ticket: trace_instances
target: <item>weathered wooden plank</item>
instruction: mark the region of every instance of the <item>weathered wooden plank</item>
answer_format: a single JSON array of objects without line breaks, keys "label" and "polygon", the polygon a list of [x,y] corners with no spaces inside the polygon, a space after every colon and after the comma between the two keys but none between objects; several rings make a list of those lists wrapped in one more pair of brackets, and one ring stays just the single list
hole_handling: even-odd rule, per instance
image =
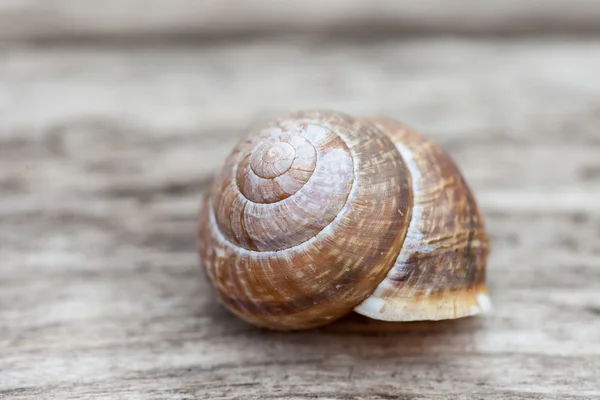
[{"label": "weathered wooden plank", "polygon": [[[600,208],[600,136],[598,129],[600,46],[596,41],[429,40],[377,43],[286,41],[179,47],[10,49],[0,53],[0,382],[0,398],[244,399],[369,398],[550,398],[592,399],[600,397]],[[286,334],[259,331],[237,320],[216,303],[198,267],[195,252],[195,217],[202,189],[247,124],[269,115],[308,106],[330,107],[356,113],[384,113],[410,122],[441,142],[457,161],[480,200],[492,241],[489,275],[494,311],[487,317],[439,323],[381,324],[353,316],[318,331]]]},{"label": "weathered wooden plank", "polygon": [[[131,130],[150,130],[146,135],[167,138],[191,133],[213,137],[211,145],[232,132],[239,132],[258,118],[302,107],[333,107],[354,113],[385,113],[417,126],[455,148],[466,138],[484,144],[492,140],[505,140],[507,145],[534,144],[532,156],[543,157],[545,146],[561,143],[598,143],[600,139],[595,129],[599,116],[597,99],[600,83],[596,78],[600,65],[600,44],[594,40],[540,40],[464,41],[452,39],[362,43],[290,39],[221,45],[142,47],[46,47],[39,49],[14,48],[0,52],[0,137],[31,135],[51,141],[51,135],[85,136],[110,135],[106,146],[119,147],[119,141],[127,141]],[[112,132],[118,123],[123,134]]]},{"label": "weathered wooden plank", "polygon": [[[270,115],[307,107],[330,107],[357,114],[382,113],[414,125],[446,146],[469,175],[473,186],[505,191],[516,185],[527,192],[512,193],[513,206],[530,208],[549,203],[548,194],[560,195],[564,208],[594,210],[593,196],[600,183],[596,146],[600,143],[598,97],[600,82],[596,77],[600,66],[600,46],[595,41],[497,41],[418,40],[377,44],[325,43],[283,41],[241,45],[135,49],[107,48],[96,50],[66,47],[37,50],[13,49],[0,54],[0,152],[7,163],[26,155],[36,168],[19,172],[32,175],[32,185],[41,179],[52,184],[47,196],[55,188],[64,201],[63,189],[90,186],[125,197],[135,191],[185,190],[185,184],[207,179],[234,143],[252,123]],[[19,186],[11,168],[3,168],[0,172],[5,186]],[[85,176],[83,180],[51,180],[64,175]],[[152,175],[142,169],[154,166]],[[553,162],[558,158],[568,157],[566,162]],[[131,181],[146,187],[132,188]],[[110,180],[96,179],[109,174]]]},{"label": "weathered wooden plank", "polygon": [[298,33],[342,33],[346,34],[391,32],[408,33],[573,33],[598,32],[600,25],[600,8],[595,0],[572,0],[567,3],[559,0],[507,0],[500,2],[489,0],[482,1],[462,0],[330,0],[325,2],[317,0],[294,1],[288,0],[254,0],[251,6],[243,0],[196,1],[192,0],[109,0],[101,2],[74,0],[30,0],[26,1],[5,1],[0,4],[0,40],[125,39],[137,39],[185,37],[218,37],[236,35]]}]

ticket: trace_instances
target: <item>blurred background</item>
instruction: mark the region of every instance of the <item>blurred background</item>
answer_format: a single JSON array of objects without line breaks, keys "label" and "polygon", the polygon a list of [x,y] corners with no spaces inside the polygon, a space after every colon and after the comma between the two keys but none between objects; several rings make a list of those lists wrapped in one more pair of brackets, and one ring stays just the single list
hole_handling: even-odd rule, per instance
[{"label": "blurred background", "polygon": [[[295,368],[296,380],[274,381],[271,387],[310,392],[321,381],[320,393],[363,393],[389,370],[409,371],[394,378],[403,391],[420,394],[476,390],[486,393],[527,390],[539,393],[568,393],[592,398],[600,393],[592,376],[599,376],[600,336],[600,53],[600,3],[596,0],[475,1],[471,0],[231,0],[209,1],[179,0],[0,0],[0,391],[10,397],[34,398],[42,390],[59,398],[76,393],[96,396],[135,387],[150,398],[208,393],[210,398],[230,398],[223,385],[201,386],[223,378],[211,369],[223,364],[246,366],[245,372],[227,377],[229,383],[244,385],[268,373],[278,375],[277,363],[300,351],[312,360]],[[218,306],[199,272],[195,250],[195,217],[203,189],[236,142],[259,120],[303,108],[331,108],[350,113],[387,115],[413,126],[444,146],[459,165],[480,203],[493,244],[488,276],[495,313],[479,325],[469,325],[441,341],[435,334],[403,339],[361,339],[370,354],[414,351],[409,368],[391,357],[386,364],[362,359],[348,342],[320,337],[320,346],[314,336],[279,341],[274,347]],[[347,386],[346,375],[322,369],[336,364],[335,352],[345,353],[363,371],[364,387]],[[436,363],[415,349],[436,348]],[[261,387],[244,386],[245,390],[261,399]],[[478,356],[497,357],[487,364],[478,364]],[[448,360],[458,352],[464,355],[459,364]],[[553,364],[554,373],[533,372]],[[387,386],[388,395],[398,394],[394,386]]]}]

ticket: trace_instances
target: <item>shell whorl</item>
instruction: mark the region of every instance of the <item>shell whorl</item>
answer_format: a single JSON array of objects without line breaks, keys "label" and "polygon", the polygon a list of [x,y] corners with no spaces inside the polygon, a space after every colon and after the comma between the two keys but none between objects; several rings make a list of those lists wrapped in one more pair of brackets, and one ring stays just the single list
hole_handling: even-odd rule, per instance
[{"label": "shell whorl", "polygon": [[304,111],[268,122],[263,129],[240,143],[229,156],[206,196],[201,210],[199,228],[199,251],[206,272],[223,303],[237,315],[254,324],[276,329],[300,329],[323,325],[348,313],[371,294],[388,273],[401,249],[411,216],[412,199],[408,169],[392,141],[373,124],[334,111]]},{"label": "shell whorl", "polygon": [[238,156],[239,161],[233,168],[235,179],[223,179],[222,191],[215,193],[215,212],[220,230],[228,241],[247,250],[264,251],[281,251],[299,245],[314,237],[334,220],[346,204],[354,188],[355,174],[355,163],[351,151],[342,135],[326,127],[309,122],[289,121],[268,128],[252,140],[252,147]]},{"label": "shell whorl", "polygon": [[270,121],[236,146],[205,196],[198,225],[199,253],[207,275],[223,304],[237,315],[253,324],[279,330],[302,329],[324,325],[354,310],[371,318],[390,321],[431,320],[458,318],[484,312],[490,307],[485,280],[485,267],[489,243],[475,198],[450,156],[437,144],[396,121],[384,118],[356,118],[333,111],[314,110],[300,112]]},{"label": "shell whorl", "polygon": [[[295,134],[284,134],[280,127],[272,130],[280,132],[270,137],[266,137],[253,148],[242,160],[238,167],[236,183],[242,195],[252,202],[261,204],[275,203],[293,195],[305,185],[315,171],[317,158],[317,150],[309,140],[302,136]],[[319,129],[312,125],[311,129]]]},{"label": "shell whorl", "polygon": [[474,196],[455,163],[441,147],[414,130],[394,120],[379,117],[369,119],[393,140],[406,162],[412,176],[413,212],[403,247],[392,269],[369,298],[355,308],[356,312],[374,319],[393,321],[432,320],[451,319],[474,315],[488,311],[491,306],[485,281],[485,265],[489,250],[489,244],[482,217]]}]

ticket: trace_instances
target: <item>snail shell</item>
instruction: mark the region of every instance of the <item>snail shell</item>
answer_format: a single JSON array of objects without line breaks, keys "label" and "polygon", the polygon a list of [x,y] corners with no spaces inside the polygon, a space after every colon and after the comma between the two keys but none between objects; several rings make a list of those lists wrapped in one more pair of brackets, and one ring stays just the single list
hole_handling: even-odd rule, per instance
[{"label": "snail shell", "polygon": [[323,326],[353,311],[375,319],[390,321],[435,320],[465,317],[485,311],[490,307],[485,281],[485,264],[489,247],[482,220],[476,201],[456,166],[441,147],[394,120],[382,118],[357,118],[329,110],[307,110],[272,120],[237,145],[207,191],[201,208],[198,229],[199,254],[207,276],[222,303],[235,314],[252,324],[278,330],[292,330]]}]

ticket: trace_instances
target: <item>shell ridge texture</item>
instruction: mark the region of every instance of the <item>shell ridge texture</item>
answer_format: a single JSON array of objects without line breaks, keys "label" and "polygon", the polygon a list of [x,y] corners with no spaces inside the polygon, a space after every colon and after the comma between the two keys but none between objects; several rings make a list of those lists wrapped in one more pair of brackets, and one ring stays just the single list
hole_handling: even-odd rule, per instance
[{"label": "shell ridge texture", "polygon": [[[351,184],[351,188],[346,200],[342,206],[342,211],[336,215],[334,219],[329,222],[323,229],[303,242],[294,245],[289,247],[268,251],[247,249],[239,246],[226,238],[216,222],[216,217],[212,203],[209,207],[211,214],[211,226],[214,230],[227,245],[237,249],[241,252],[254,253],[274,254],[280,252],[297,248],[308,245],[320,236],[330,233],[327,228],[343,218],[344,209],[348,203],[347,199],[350,199],[356,191],[356,179],[357,173],[354,160],[355,154],[351,150],[351,154],[353,161],[353,172],[354,178]],[[246,198],[240,190],[236,180],[232,179],[237,190],[244,200],[250,203],[256,204],[259,207],[268,207],[271,203],[256,203],[251,200]],[[234,176],[237,174],[237,163],[232,172]],[[319,162],[319,153],[317,150],[317,165]],[[303,187],[309,183],[313,175],[312,174],[310,179],[305,183]],[[345,139],[340,135],[341,139],[345,141]],[[283,201],[290,198],[291,196],[282,200]],[[294,195],[298,193],[297,191]]]},{"label": "shell ridge texture", "polygon": [[198,227],[198,247],[201,263],[222,304],[236,315],[254,325],[279,330],[299,330],[325,325],[355,310],[370,317],[385,320],[439,319],[464,316],[466,306],[472,314],[484,308],[477,300],[486,294],[483,263],[487,254],[487,240],[473,196],[445,153],[432,142],[390,120],[358,118],[331,110],[304,110],[268,121],[234,148],[210,186],[200,211]]},{"label": "shell ridge texture", "polygon": [[372,318],[390,321],[435,320],[476,315],[489,309],[489,300],[484,280],[488,241],[483,228],[483,223],[474,199],[459,170],[447,154],[432,141],[421,136],[411,129],[391,120],[381,119],[379,123],[384,131],[393,138],[413,177],[413,191],[415,198],[413,213],[404,245],[394,266],[372,295],[354,310],[359,313]]}]

